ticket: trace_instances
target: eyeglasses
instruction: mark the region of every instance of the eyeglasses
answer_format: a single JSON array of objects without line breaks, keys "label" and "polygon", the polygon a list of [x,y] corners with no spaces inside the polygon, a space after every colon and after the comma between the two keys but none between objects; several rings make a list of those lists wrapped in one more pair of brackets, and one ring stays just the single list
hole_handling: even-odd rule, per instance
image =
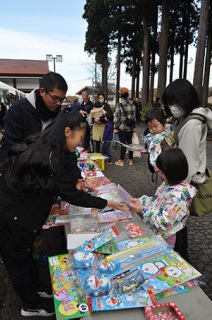
[{"label": "eyeglasses", "polygon": [[47,94],[52,98],[55,103],[61,102],[62,103],[64,101],[65,97],[64,98],[54,97],[48,92],[46,91]]}]

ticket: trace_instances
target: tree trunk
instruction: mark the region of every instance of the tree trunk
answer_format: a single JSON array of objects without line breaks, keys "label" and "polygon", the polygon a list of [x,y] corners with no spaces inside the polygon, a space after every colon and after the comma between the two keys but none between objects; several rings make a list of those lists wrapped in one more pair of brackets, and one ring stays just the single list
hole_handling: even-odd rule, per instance
[{"label": "tree trunk", "polygon": [[209,10],[210,0],[202,0],[201,5],[200,17],[199,22],[199,30],[197,47],[195,63],[195,69],[194,73],[193,84],[195,87],[199,95],[201,101],[202,95],[202,89],[203,69],[205,53],[205,49],[207,30],[208,14]]},{"label": "tree trunk", "polygon": [[104,94],[106,98],[107,100],[108,98],[108,92],[107,79],[108,65],[108,61],[107,52],[103,58],[102,69],[102,89]]},{"label": "tree trunk", "polygon": [[131,91],[131,97],[134,97],[135,95],[135,76],[136,60],[135,54],[133,51],[133,59],[132,72],[132,76]]},{"label": "tree trunk", "polygon": [[142,104],[144,108],[147,105],[148,101],[148,97],[149,79],[149,36],[148,27],[148,23],[145,18],[144,20],[143,27],[143,35],[144,39],[143,44],[143,73],[142,92]]},{"label": "tree trunk", "polygon": [[155,69],[154,71],[155,67],[155,54],[156,53],[152,52],[152,58],[151,65],[152,65],[150,77],[150,82],[149,97],[149,104],[152,105],[153,103],[153,99],[154,85],[154,81]]},{"label": "tree trunk", "polygon": [[203,107],[207,107],[208,99],[208,91],[209,83],[210,71],[211,59],[212,41],[212,8],[210,8],[210,23],[208,32],[207,49],[205,67],[204,76],[203,93],[202,98],[202,102],[201,106]]},{"label": "tree trunk", "polygon": [[117,60],[116,65],[117,69],[116,86],[116,106],[119,102],[119,92],[118,92],[120,88],[120,62],[121,46],[121,35],[119,30],[118,34],[118,38],[117,55]]},{"label": "tree trunk", "polygon": [[174,61],[174,46],[172,46],[171,48],[170,57],[171,55],[170,64],[170,73],[169,82],[170,84],[173,80],[173,75]]},{"label": "tree trunk", "polygon": [[182,45],[181,43],[180,56],[179,71],[179,78],[182,79],[182,75],[183,65],[183,54],[184,56]]},{"label": "tree trunk", "polygon": [[166,81],[167,63],[168,42],[168,29],[169,9],[169,0],[162,0],[162,14],[161,33],[159,39],[159,66],[158,83],[157,96],[161,99],[163,93],[166,85]]},{"label": "tree trunk", "polygon": [[[154,45],[152,50],[151,69],[150,80],[149,97],[149,102],[151,106],[153,103],[154,85],[155,71],[156,73],[155,66],[155,47]],[[153,41],[156,45],[157,38],[157,34],[158,16],[158,5],[155,9],[155,18],[153,22]]]},{"label": "tree trunk", "polygon": [[184,63],[184,67],[183,78],[186,79],[187,77],[187,73],[188,57],[188,53],[189,41],[188,37],[189,33],[189,29],[190,15],[190,11],[191,5],[189,1],[186,6],[187,8],[186,13],[187,11],[186,20],[186,24],[185,31],[186,29],[185,36],[185,48]]},{"label": "tree trunk", "polygon": [[136,72],[136,97],[140,98],[139,97],[139,90],[140,80],[139,82],[140,78],[140,59],[138,58],[137,66],[136,69],[137,69]]},{"label": "tree trunk", "polygon": [[171,40],[170,57],[170,69],[169,82],[170,84],[173,80],[173,76],[174,62],[174,57],[175,41],[175,36],[176,26],[177,12],[176,7],[177,9],[177,0],[175,0],[173,4],[174,11],[173,24],[173,28],[172,33],[173,35]]}]

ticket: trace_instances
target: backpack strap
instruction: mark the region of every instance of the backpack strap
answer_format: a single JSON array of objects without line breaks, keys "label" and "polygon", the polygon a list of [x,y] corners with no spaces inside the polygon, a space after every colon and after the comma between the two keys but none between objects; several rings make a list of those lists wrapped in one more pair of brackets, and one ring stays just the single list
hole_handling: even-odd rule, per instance
[{"label": "backpack strap", "polygon": [[[189,120],[196,119],[202,122],[202,124],[206,124],[206,118],[205,116],[198,113],[191,113],[188,117],[181,121],[182,122],[177,123],[177,125],[175,129],[173,134],[173,138],[177,146],[179,144],[178,141],[178,134],[181,129]],[[206,131],[207,127],[208,126],[204,126],[202,133],[202,137]]]},{"label": "backpack strap", "polygon": [[[167,150],[165,149],[173,148],[176,143],[177,147],[179,145],[178,140],[178,134],[181,129],[188,121],[192,119],[196,119],[202,122],[202,124],[206,124],[206,117],[205,116],[198,113],[192,113],[185,119],[180,122],[178,120],[175,130],[168,135],[162,140],[161,145],[163,151]],[[202,133],[202,137],[203,137],[207,129],[207,125],[205,125],[203,128]]]}]

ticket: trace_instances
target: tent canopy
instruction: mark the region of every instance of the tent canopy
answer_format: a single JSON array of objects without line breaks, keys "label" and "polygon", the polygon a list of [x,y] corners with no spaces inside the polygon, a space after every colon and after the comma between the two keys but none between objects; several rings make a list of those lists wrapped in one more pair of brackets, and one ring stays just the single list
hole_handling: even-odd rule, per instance
[{"label": "tent canopy", "polygon": [[0,81],[0,89],[6,90],[5,89],[9,91],[9,93],[13,94],[14,95],[18,95],[22,97],[25,97],[25,93],[24,93],[21,91],[6,84]]}]

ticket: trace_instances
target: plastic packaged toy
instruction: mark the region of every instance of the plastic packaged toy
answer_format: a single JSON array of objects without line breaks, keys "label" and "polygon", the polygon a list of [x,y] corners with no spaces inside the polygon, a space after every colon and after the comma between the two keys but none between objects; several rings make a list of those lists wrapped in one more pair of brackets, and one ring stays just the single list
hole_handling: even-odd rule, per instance
[{"label": "plastic packaged toy", "polygon": [[81,251],[77,251],[79,252],[73,253],[72,260],[74,268],[94,268],[96,266],[98,258],[97,257],[94,253],[90,253],[86,254],[83,252]]},{"label": "plastic packaged toy", "polygon": [[85,278],[83,287],[84,287],[86,293],[92,296],[98,296],[103,294],[107,295],[109,293],[111,285],[111,282],[108,276],[102,275],[98,276],[93,274],[94,275],[91,275],[86,278]]},{"label": "plastic packaged toy", "polygon": [[145,279],[140,269],[136,269],[131,271],[130,270],[115,277],[113,280],[114,285],[117,292],[120,295],[129,293],[133,292],[137,290],[141,287],[145,280]]}]

